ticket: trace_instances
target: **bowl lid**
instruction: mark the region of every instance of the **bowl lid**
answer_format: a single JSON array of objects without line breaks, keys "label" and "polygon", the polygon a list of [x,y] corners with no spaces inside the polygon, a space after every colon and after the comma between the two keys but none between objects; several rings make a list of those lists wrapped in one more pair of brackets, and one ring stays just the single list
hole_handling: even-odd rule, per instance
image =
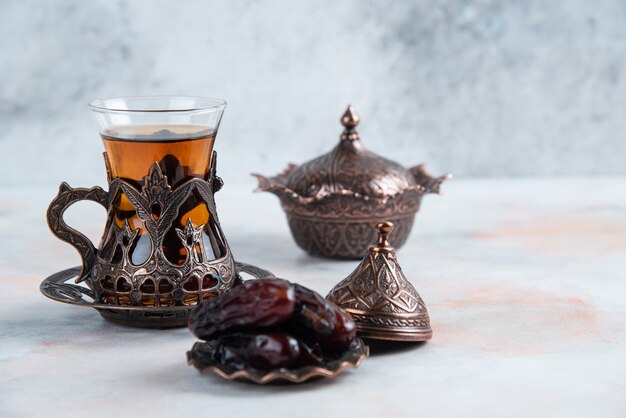
[{"label": "bowl lid", "polygon": [[259,185],[256,191],[267,191],[277,195],[286,210],[299,210],[311,206],[334,204],[341,205],[330,212],[343,213],[345,208],[344,203],[362,205],[366,202],[372,206],[361,212],[371,212],[381,205],[387,205],[403,196],[405,201],[399,203],[406,209],[414,212],[418,209],[422,195],[429,193],[439,193],[441,184],[452,176],[448,174],[437,177],[431,176],[422,164],[407,169],[395,162],[366,150],[361,143],[356,127],[361,119],[350,105],[341,119],[344,129],[339,142],[331,151],[301,165],[290,163],[283,172],[269,178],[257,173],[251,174],[257,178]]},{"label": "bowl lid", "polygon": [[285,186],[300,196],[320,198],[332,194],[348,193],[367,197],[380,198],[390,197],[412,188],[420,187],[417,183],[413,173],[399,164],[366,150],[361,143],[359,135],[355,128],[361,120],[352,106],[348,106],[340,121],[345,129],[341,135],[339,144],[329,152],[299,166],[290,171],[287,175],[285,181]]}]

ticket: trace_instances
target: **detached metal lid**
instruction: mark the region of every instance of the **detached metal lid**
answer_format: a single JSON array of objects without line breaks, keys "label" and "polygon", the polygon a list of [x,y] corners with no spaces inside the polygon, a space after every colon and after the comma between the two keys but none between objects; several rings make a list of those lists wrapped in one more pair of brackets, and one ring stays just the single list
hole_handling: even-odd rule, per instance
[{"label": "detached metal lid", "polygon": [[327,299],[339,305],[352,315],[357,325],[358,334],[365,338],[401,341],[424,341],[433,338],[429,315],[426,306],[417,291],[404,275],[395,256],[395,249],[389,245],[388,236],[394,228],[392,222],[381,222],[376,225],[378,232],[377,244],[371,246],[359,266],[345,279],[335,286],[327,296]]}]

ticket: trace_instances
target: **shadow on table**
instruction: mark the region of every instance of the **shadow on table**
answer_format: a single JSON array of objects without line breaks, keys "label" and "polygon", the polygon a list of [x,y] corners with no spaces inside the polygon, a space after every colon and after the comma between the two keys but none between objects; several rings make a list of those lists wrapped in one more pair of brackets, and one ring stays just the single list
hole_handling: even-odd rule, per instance
[{"label": "shadow on table", "polygon": [[371,340],[364,340],[369,347],[370,351],[370,356],[375,357],[399,353],[414,350],[420,349],[421,347],[425,346],[426,342],[409,342],[393,341]]},{"label": "shadow on table", "polygon": [[[273,382],[263,385],[241,380],[229,381],[211,373],[200,373],[193,367],[177,364],[145,372],[137,383],[141,385],[167,385],[181,392],[188,393],[208,394],[235,398],[240,397],[255,397],[265,395],[272,395],[294,393],[313,390],[319,390],[331,388],[335,385],[340,385],[353,379],[358,378],[359,370],[347,369],[334,378],[318,378],[297,384],[289,382]],[[391,342],[370,340],[366,342],[370,346],[371,362],[376,357],[395,354],[419,349],[424,346],[425,342]],[[368,359],[363,364],[367,366]]]},{"label": "shadow on table", "polygon": [[105,320],[93,309],[78,308],[52,302],[42,302],[21,305],[13,309],[9,318],[3,319],[0,329],[0,339],[10,336],[13,341],[20,341],[25,344],[48,344],[52,341],[56,344],[78,344],[87,341],[96,344],[114,344],[121,341],[130,348],[145,346],[147,337],[160,341],[165,341],[174,335],[178,338],[189,338],[190,342],[194,338],[186,328],[166,330],[135,328],[117,325]]},{"label": "shadow on table", "polygon": [[257,397],[262,395],[295,393],[317,389],[328,388],[340,384],[345,379],[354,378],[355,370],[347,370],[332,379],[324,378],[312,379],[302,383],[296,384],[289,382],[271,382],[263,385],[241,380],[229,381],[211,373],[199,373],[195,368],[181,364],[171,365],[157,370],[146,371],[136,383],[147,386],[151,385],[158,386],[166,385],[178,392],[185,393],[210,394],[212,396],[240,398],[245,397]]}]

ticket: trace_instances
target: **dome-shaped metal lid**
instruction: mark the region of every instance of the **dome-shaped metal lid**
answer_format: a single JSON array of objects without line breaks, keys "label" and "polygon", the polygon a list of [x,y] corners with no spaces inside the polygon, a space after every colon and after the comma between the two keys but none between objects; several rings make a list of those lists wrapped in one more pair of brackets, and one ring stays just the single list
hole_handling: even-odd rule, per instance
[{"label": "dome-shaped metal lid", "polygon": [[347,194],[382,199],[396,195],[409,189],[418,189],[422,186],[416,182],[414,173],[399,164],[366,150],[361,143],[356,127],[360,120],[353,107],[349,106],[341,119],[344,129],[339,144],[329,152],[297,167],[290,171],[285,179],[285,186],[299,196],[319,199],[332,194]]},{"label": "dome-shaped metal lid", "polygon": [[359,335],[366,338],[401,341],[424,341],[433,338],[428,311],[421,297],[411,283],[406,279],[395,256],[395,251],[388,241],[388,236],[394,228],[392,222],[379,222],[376,227],[378,231],[378,239],[376,244],[372,245],[360,264],[349,276],[334,287],[326,298],[337,304],[350,313],[356,323]]}]

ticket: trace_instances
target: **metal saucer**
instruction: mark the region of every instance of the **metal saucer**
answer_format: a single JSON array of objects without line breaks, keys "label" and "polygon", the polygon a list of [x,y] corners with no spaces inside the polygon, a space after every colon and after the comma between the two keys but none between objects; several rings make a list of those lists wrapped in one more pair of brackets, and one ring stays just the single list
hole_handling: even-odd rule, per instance
[{"label": "metal saucer", "polygon": [[214,360],[214,356],[217,340],[195,343],[187,355],[188,364],[193,366],[204,374],[213,373],[227,380],[240,380],[253,382],[259,384],[264,384],[272,382],[282,382],[301,383],[313,378],[330,377],[335,377],[346,368],[357,368],[369,354],[369,348],[360,338],[356,338],[345,352],[339,357],[326,361],[323,367],[317,366],[308,366],[296,368],[283,368],[272,370],[262,370],[251,368],[242,370],[221,364]]},{"label": "metal saucer", "polygon": [[[121,306],[98,302],[94,292],[84,285],[75,284],[74,279],[81,273],[81,267],[79,266],[60,271],[46,278],[40,285],[40,291],[47,297],[56,301],[77,306],[88,307],[96,309],[104,319],[122,325],[145,328],[165,328],[182,327],[187,325],[187,319],[196,306],[175,306],[159,308],[136,306]],[[269,277],[276,277],[271,272],[246,263],[236,262],[237,277],[236,282],[242,282],[241,273],[244,273],[254,278]]]}]

